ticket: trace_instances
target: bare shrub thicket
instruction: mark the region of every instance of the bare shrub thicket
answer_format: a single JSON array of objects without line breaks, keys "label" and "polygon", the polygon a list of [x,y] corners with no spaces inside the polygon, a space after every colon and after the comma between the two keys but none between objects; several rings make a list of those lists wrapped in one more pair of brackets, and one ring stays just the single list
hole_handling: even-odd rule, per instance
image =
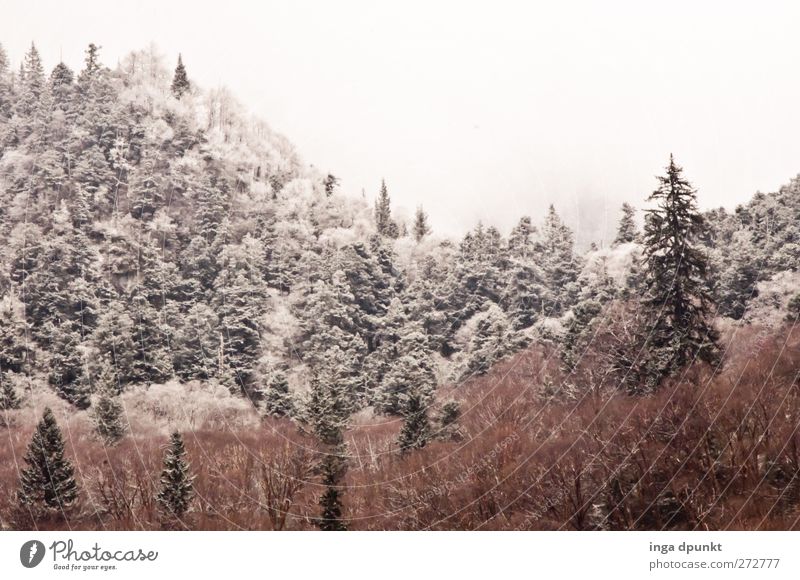
[{"label": "bare shrub thicket", "polygon": [[[422,449],[399,455],[396,442],[402,422],[386,418],[359,421],[345,436],[348,467],[342,483],[343,516],[349,529],[563,529],[574,530],[731,529],[800,529],[800,330],[788,327],[776,332],[742,325],[721,341],[728,348],[722,369],[692,365],[651,394],[639,395],[614,386],[622,371],[601,372],[600,353],[606,351],[616,329],[608,327],[587,344],[581,365],[568,375],[561,371],[555,354],[536,346],[493,368],[490,374],[462,385],[440,389],[440,401],[459,400],[459,437],[432,428],[432,440]],[[208,424],[181,419],[196,493],[185,523],[193,529],[313,529],[323,488],[319,466],[321,454],[313,438],[305,437],[290,420],[246,418],[204,411]],[[69,521],[36,522],[40,528],[103,529],[158,529],[159,523],[155,498],[166,430],[135,413],[145,413],[129,398],[131,435],[110,448],[91,435],[91,422],[80,414],[64,419],[67,456],[73,460],[81,494]],[[25,407],[15,413],[13,427],[3,428],[0,450],[0,525],[13,528],[19,465],[31,434],[35,412]]]}]

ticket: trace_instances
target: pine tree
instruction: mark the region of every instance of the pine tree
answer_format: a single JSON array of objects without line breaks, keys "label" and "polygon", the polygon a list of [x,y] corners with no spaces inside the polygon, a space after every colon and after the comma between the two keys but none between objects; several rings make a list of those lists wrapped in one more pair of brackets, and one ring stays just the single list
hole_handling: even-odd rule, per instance
[{"label": "pine tree", "polygon": [[644,235],[645,279],[647,294],[642,303],[648,310],[650,325],[649,346],[653,356],[653,367],[648,374],[653,385],[671,372],[697,359],[709,362],[716,361],[718,356],[718,335],[711,322],[711,304],[707,278],[707,257],[698,245],[704,233],[704,220],[696,206],[696,192],[682,174],[682,170],[671,157],[665,175],[659,177],[659,186],[648,199],[658,204],[655,209],[648,210]]},{"label": "pine tree", "polygon": [[98,321],[92,336],[92,342],[97,349],[99,355],[97,364],[112,369],[117,383],[117,392],[135,378],[134,365],[134,358],[136,354],[137,339],[141,338],[123,302],[116,300],[106,306]]},{"label": "pine tree", "polygon": [[189,90],[190,85],[182,59],[182,55],[179,53],[178,60],[171,86],[171,90],[174,96],[179,99]]},{"label": "pine tree", "polygon": [[431,230],[428,222],[428,218],[421,205],[419,206],[416,211],[413,229],[414,237],[417,242],[420,242],[426,235],[430,234]]},{"label": "pine tree", "polygon": [[[4,120],[10,118],[13,109],[12,100],[12,88],[9,76],[9,63],[7,55],[1,43],[0,46],[0,119]],[[5,131],[0,128],[0,152],[2,152],[2,148],[4,144]]]},{"label": "pine tree", "polygon": [[9,370],[16,372],[22,372],[30,355],[26,338],[28,331],[28,325],[24,318],[24,305],[8,296],[0,301],[0,371]]},{"label": "pine tree", "polygon": [[50,89],[55,107],[64,111],[70,110],[72,104],[74,77],[73,71],[61,61],[52,71],[50,77]]},{"label": "pine tree", "polygon": [[639,237],[634,217],[636,211],[634,207],[626,202],[622,206],[621,210],[623,215],[619,223],[616,237],[613,244],[616,245],[637,241]]},{"label": "pine tree", "polygon": [[437,418],[437,437],[443,439],[459,440],[464,436],[459,425],[459,421],[461,417],[461,410],[458,402],[454,401],[447,401],[441,408]]},{"label": "pine tree", "polygon": [[398,440],[399,449],[401,454],[405,454],[414,449],[419,449],[424,447],[427,443],[430,437],[430,424],[428,419],[426,406],[423,400],[419,393],[412,391],[406,398],[403,406],[404,422]]},{"label": "pine tree", "polygon": [[183,440],[179,432],[175,431],[171,436],[170,443],[165,455],[161,475],[161,488],[157,496],[157,500],[161,508],[163,514],[167,520],[181,519],[187,511],[194,494],[193,489],[193,477],[190,473],[190,466],[186,460],[186,452]]},{"label": "pine tree", "polygon": [[294,410],[294,405],[286,376],[281,372],[275,372],[271,378],[264,396],[264,407],[266,412],[271,415],[280,417],[291,416]]},{"label": "pine tree", "polygon": [[37,426],[24,458],[28,467],[21,472],[18,496],[21,507],[37,515],[42,512],[62,513],[76,501],[78,493],[78,487],[74,477],[73,467],[70,461],[64,457],[64,443],[61,431],[50,408],[45,408],[42,419]]},{"label": "pine tree", "polygon": [[39,53],[34,44],[32,42],[31,47],[25,56],[22,65],[21,91],[18,99],[19,113],[25,117],[44,114],[41,105],[47,88],[44,71]]},{"label": "pine tree", "polygon": [[575,284],[580,270],[579,263],[573,253],[574,241],[573,233],[563,222],[551,204],[542,229],[542,237],[540,251],[543,260],[542,264],[545,286],[548,292],[545,302],[545,310],[549,316],[558,316],[571,306],[574,302],[577,289]]},{"label": "pine tree", "polygon": [[496,361],[516,351],[526,344],[524,338],[514,331],[505,313],[496,304],[490,304],[485,311],[478,316],[475,331],[470,340],[465,356],[465,363],[458,379],[464,380],[477,375],[485,374]]},{"label": "pine tree", "polygon": [[256,362],[261,350],[262,317],[266,310],[268,298],[263,278],[263,247],[259,240],[247,235],[240,244],[231,244],[224,247],[219,259],[220,263],[220,272],[215,282],[215,309],[219,318],[223,341],[223,352],[226,363],[233,372],[237,382],[243,393],[250,397],[257,393],[250,389],[255,370]]},{"label": "pine tree", "polygon": [[123,408],[118,399],[118,394],[117,380],[112,371],[108,371],[98,379],[102,385],[99,389],[99,398],[93,406],[93,417],[97,433],[109,446],[114,444],[124,437],[126,431],[123,419]]},{"label": "pine tree", "polygon": [[19,398],[10,379],[11,373],[0,371],[0,411],[19,410],[21,403]]},{"label": "pine tree", "polygon": [[101,47],[93,43],[90,43],[85,52],[85,65],[79,76],[78,81],[80,84],[84,86],[84,90],[96,80],[102,68],[99,59],[99,52]]},{"label": "pine tree", "polygon": [[386,237],[395,238],[399,237],[399,229],[396,223],[392,220],[391,213],[391,202],[385,180],[382,180],[381,187],[378,198],[375,202],[374,214],[376,229],[379,234]]},{"label": "pine tree", "polygon": [[80,334],[69,322],[59,325],[48,325],[48,333],[49,339],[47,343],[51,349],[48,379],[58,395],[79,409],[85,409],[89,407],[90,401],[84,374],[84,362],[80,352],[81,340]]},{"label": "pine tree", "polygon": [[348,528],[342,518],[342,503],[341,498],[342,492],[340,482],[345,472],[344,448],[341,444],[334,447],[330,452],[326,454],[322,462],[322,484],[326,489],[318,501],[322,509],[321,516],[316,522],[318,527],[324,531],[344,531]]},{"label": "pine tree", "polygon": [[790,299],[787,306],[787,314],[785,318],[786,322],[797,322],[800,317],[800,292]]},{"label": "pine tree", "polygon": [[327,197],[331,197],[339,184],[339,180],[335,175],[328,173],[323,182],[324,189]]}]

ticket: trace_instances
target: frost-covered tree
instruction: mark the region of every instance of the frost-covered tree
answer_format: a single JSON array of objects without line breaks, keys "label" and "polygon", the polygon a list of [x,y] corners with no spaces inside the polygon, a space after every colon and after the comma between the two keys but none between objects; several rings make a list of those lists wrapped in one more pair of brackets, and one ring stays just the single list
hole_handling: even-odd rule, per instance
[{"label": "frost-covered tree", "polygon": [[789,303],[788,303],[786,320],[789,322],[796,322],[800,316],[800,292],[790,299]]},{"label": "frost-covered tree", "polygon": [[635,220],[636,209],[630,204],[626,202],[621,207],[622,215],[618,227],[616,236],[613,244],[616,245],[637,241],[639,236]]},{"label": "frost-covered tree", "polygon": [[330,197],[335,191],[339,184],[339,180],[335,175],[328,173],[323,182],[323,186],[327,197]]},{"label": "frost-covered tree", "polygon": [[171,435],[169,444],[164,457],[160,481],[160,490],[156,498],[166,522],[164,523],[172,523],[176,520],[181,520],[188,510],[192,499],[194,495],[193,476],[190,471],[190,466],[186,458],[186,451],[183,439],[179,432],[175,431]]},{"label": "frost-covered tree", "polygon": [[113,445],[124,437],[126,430],[124,421],[122,404],[119,402],[117,380],[113,372],[108,371],[98,378],[102,385],[98,388],[99,396],[92,408],[92,413],[96,432],[106,444]]},{"label": "frost-covered tree", "polygon": [[100,316],[96,327],[91,338],[100,358],[94,362],[98,365],[113,370],[114,376],[118,382],[116,386],[118,392],[125,385],[136,378],[136,374],[134,370],[134,360],[137,350],[137,338],[142,338],[142,333],[137,337],[136,327],[122,301],[117,300],[108,304]]},{"label": "frost-covered tree", "polygon": [[431,233],[431,229],[429,224],[428,217],[421,205],[416,210],[413,228],[414,239],[419,242],[427,235]]},{"label": "frost-covered tree", "polygon": [[51,351],[48,378],[49,382],[59,396],[79,409],[85,409],[89,407],[90,403],[88,388],[84,371],[85,365],[80,348],[82,344],[80,333],[69,323],[58,325],[48,325],[47,342]]},{"label": "frost-covered tree", "polygon": [[43,65],[38,51],[33,43],[24,58],[21,69],[20,88],[18,103],[18,113],[24,117],[40,116],[44,115],[43,102],[47,88]]},{"label": "frost-covered tree", "polygon": [[189,90],[190,86],[185,67],[183,63],[181,54],[178,54],[178,60],[171,86],[172,93],[178,100]]},{"label": "frost-covered tree", "polygon": [[28,344],[28,326],[24,316],[24,306],[18,301],[7,297],[0,301],[0,372],[10,370],[16,372],[22,372],[30,354]]},{"label": "frost-covered tree", "polygon": [[399,229],[397,223],[392,219],[391,212],[391,201],[385,181],[386,180],[382,180],[380,191],[378,197],[375,202],[374,215],[376,229],[379,234],[391,238],[397,238],[399,235]]},{"label": "frost-covered tree", "polygon": [[43,415],[35,430],[24,458],[27,467],[21,471],[18,498],[21,507],[25,510],[29,510],[36,515],[46,513],[61,515],[73,505],[78,495],[78,487],[74,477],[74,471],[71,462],[66,458],[63,437],[54,415],[50,408],[45,408]]},{"label": "frost-covered tree", "polygon": [[418,393],[413,391],[404,397],[403,408],[404,421],[398,439],[398,444],[401,454],[405,454],[415,449],[423,448],[427,443],[431,436],[430,429],[430,425],[427,413],[427,407],[423,397]]},{"label": "frost-covered tree", "polygon": [[214,376],[219,370],[219,363],[218,356],[221,344],[224,344],[224,335],[220,329],[218,317],[215,311],[205,303],[200,302],[192,305],[187,313],[180,317],[180,323],[174,334],[175,338],[172,344],[173,365],[177,374],[185,380],[206,380]]},{"label": "frost-covered tree", "polygon": [[551,204],[541,230],[541,236],[540,249],[545,286],[549,290],[545,302],[545,310],[550,316],[559,315],[573,304],[577,290],[576,283],[580,268],[579,261],[574,254],[574,237],[572,232],[563,222]]},{"label": "frost-covered tree", "polygon": [[50,85],[50,90],[55,107],[66,113],[71,112],[74,104],[73,100],[74,96],[74,72],[65,64],[61,61],[51,72],[49,81]]},{"label": "frost-covered tree", "polygon": [[644,255],[646,266],[646,295],[643,302],[649,313],[650,335],[648,343],[653,355],[654,367],[650,373],[651,380],[656,382],[666,375],[698,358],[709,363],[718,358],[717,333],[711,320],[712,312],[707,276],[708,266],[706,255],[699,242],[704,233],[704,221],[696,206],[696,192],[682,174],[682,170],[671,156],[665,175],[659,177],[659,186],[648,199],[658,205],[648,211],[644,234]]},{"label": "frost-covered tree", "polygon": [[288,381],[284,373],[278,371],[274,373],[270,379],[264,394],[264,409],[269,415],[281,417],[291,416],[294,412],[294,400],[291,394]]},{"label": "frost-covered tree", "polygon": [[514,330],[507,316],[497,305],[490,304],[485,311],[476,316],[475,327],[464,355],[465,359],[459,378],[463,380],[486,373],[496,361],[518,350],[525,344],[525,340]]},{"label": "frost-covered tree", "polygon": [[11,373],[0,371],[0,411],[18,410],[22,404],[10,379]]},{"label": "frost-covered tree", "polygon": [[251,390],[257,360],[261,346],[262,318],[267,306],[266,288],[263,279],[263,248],[258,240],[248,235],[240,244],[231,244],[224,247],[220,259],[220,273],[215,282],[215,309],[219,318],[221,337],[223,342],[222,351],[226,364],[232,372],[239,387],[249,396],[255,396],[256,392]]}]

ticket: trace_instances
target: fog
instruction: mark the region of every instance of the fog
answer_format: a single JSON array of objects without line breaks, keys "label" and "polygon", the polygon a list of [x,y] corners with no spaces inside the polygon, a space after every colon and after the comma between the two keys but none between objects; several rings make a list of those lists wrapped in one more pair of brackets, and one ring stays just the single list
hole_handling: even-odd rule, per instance
[{"label": "fog", "polygon": [[385,177],[395,204],[411,210],[423,203],[438,231],[456,234],[480,220],[507,229],[524,213],[538,219],[550,202],[577,228],[580,243],[600,242],[616,221],[618,205],[625,200],[640,206],[672,152],[698,190],[701,207],[734,206],[758,191],[773,191],[800,171],[798,44],[795,33],[800,7],[792,2],[586,2],[275,2],[229,2],[3,2],[0,8],[0,40],[16,66],[32,40],[36,42],[48,69],[61,60],[79,70],[87,43],[101,44],[103,61],[111,67],[128,52],[155,42],[171,68],[181,51],[190,79],[206,87],[226,84],[246,106],[292,140],[306,161],[341,178],[344,191],[372,198]]}]

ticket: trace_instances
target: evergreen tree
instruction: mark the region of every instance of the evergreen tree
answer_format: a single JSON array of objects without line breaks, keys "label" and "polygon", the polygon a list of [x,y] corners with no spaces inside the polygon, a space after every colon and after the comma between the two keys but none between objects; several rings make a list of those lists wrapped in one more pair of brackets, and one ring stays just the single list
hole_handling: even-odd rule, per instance
[{"label": "evergreen tree", "polygon": [[520,349],[526,344],[526,340],[518,333],[514,331],[505,313],[495,304],[490,304],[485,311],[477,316],[475,331],[471,338],[464,354],[465,358],[459,378],[465,380],[474,376],[485,374],[496,361]]},{"label": "evergreen tree", "polygon": [[580,269],[579,262],[573,254],[574,244],[573,233],[562,221],[556,212],[554,206],[550,205],[543,227],[540,251],[545,285],[548,291],[545,302],[545,310],[549,316],[558,316],[574,303],[577,292],[576,282]]},{"label": "evergreen tree", "polygon": [[329,197],[333,194],[337,187],[339,183],[339,179],[334,175],[329,173],[325,178],[323,182],[324,189],[327,197]]},{"label": "evergreen tree", "polygon": [[115,387],[117,393],[126,384],[134,379],[136,375],[134,371],[134,358],[136,354],[137,342],[137,337],[135,325],[122,301],[116,300],[107,305],[100,317],[92,336],[92,341],[99,355],[96,365],[112,370],[116,380]]},{"label": "evergreen tree", "polygon": [[420,242],[426,235],[430,234],[431,230],[428,221],[428,217],[421,206],[419,206],[416,211],[413,229],[414,237],[417,242]]},{"label": "evergreen tree", "polygon": [[50,365],[48,379],[58,395],[79,409],[87,409],[90,404],[88,389],[84,372],[84,363],[80,350],[82,342],[80,334],[69,322],[59,325],[48,325],[48,338],[47,343],[50,349]]},{"label": "evergreen tree", "polygon": [[325,490],[320,498],[321,516],[317,521],[317,526],[323,531],[344,531],[348,528],[342,518],[342,503],[341,498],[342,492],[340,482],[344,474],[346,465],[344,460],[343,445],[337,445],[330,452],[326,454],[322,462],[322,482]]},{"label": "evergreen tree", "polygon": [[634,218],[636,210],[633,206],[625,202],[622,206],[621,210],[623,215],[619,223],[614,245],[616,245],[633,242],[638,240],[639,236]]},{"label": "evergreen tree", "polygon": [[217,356],[220,345],[220,331],[218,318],[212,307],[200,302],[192,305],[187,313],[181,317],[179,326],[176,330],[173,348],[173,362],[176,373],[184,380],[205,380],[215,375],[218,368]]},{"label": "evergreen tree", "polygon": [[[713,276],[709,276],[713,281],[714,296],[720,315],[730,317],[736,320],[741,319],[744,315],[749,301],[758,295],[757,284],[760,272],[760,266],[764,262],[758,259],[755,247],[752,242],[752,233],[748,230],[741,230],[732,234],[729,240],[724,241],[721,246],[712,251],[712,257],[709,261],[712,266]],[[712,259],[715,253],[718,259]]]},{"label": "evergreen tree", "polygon": [[220,258],[220,273],[215,282],[215,293],[216,311],[219,318],[223,344],[223,354],[227,365],[232,371],[238,385],[246,395],[253,397],[257,392],[250,389],[255,370],[256,362],[261,350],[262,317],[266,310],[268,297],[263,279],[263,248],[260,241],[247,235],[240,244],[230,244],[223,249]]},{"label": "evergreen tree", "polygon": [[461,417],[461,410],[458,402],[454,401],[448,401],[442,407],[437,419],[437,437],[444,439],[460,440],[463,434],[459,425],[459,421]]},{"label": "evergreen tree", "polygon": [[79,76],[78,82],[85,87],[86,87],[96,80],[102,68],[102,66],[99,60],[99,52],[101,47],[93,43],[90,43],[85,52],[85,65]]},{"label": "evergreen tree", "polygon": [[69,111],[72,106],[74,75],[73,71],[61,61],[52,71],[50,77],[50,89],[55,107],[64,111]]},{"label": "evergreen tree", "polygon": [[171,86],[171,90],[174,96],[179,99],[189,90],[190,85],[182,59],[182,55],[179,54],[177,64]]},{"label": "evergreen tree", "polygon": [[44,70],[39,53],[34,44],[32,42],[31,47],[24,57],[21,70],[22,72],[20,80],[21,88],[18,103],[18,111],[23,117],[40,116],[43,114],[42,103],[47,88],[45,78]]},{"label": "evergreen tree", "polygon": [[[1,43],[0,46],[0,119],[10,119],[13,107],[12,98],[13,94],[9,74],[9,63],[7,55]],[[0,128],[0,153],[2,151],[5,140],[5,132]]]},{"label": "evergreen tree", "polygon": [[510,257],[525,261],[533,259],[536,254],[536,241],[537,229],[532,223],[531,218],[527,216],[523,216],[518,223],[512,230],[509,236],[508,243],[508,249]]},{"label": "evergreen tree", "polygon": [[379,195],[375,202],[374,214],[376,229],[379,234],[386,237],[395,238],[399,237],[399,229],[397,225],[393,220],[391,216],[391,202],[385,180],[382,180]]},{"label": "evergreen tree", "polygon": [[157,500],[164,516],[168,520],[181,519],[187,511],[194,495],[193,486],[193,477],[190,473],[190,466],[186,459],[186,452],[183,440],[179,432],[175,431],[171,436],[169,446],[165,454],[161,476],[161,488],[157,496]]},{"label": "evergreen tree", "polygon": [[644,235],[645,279],[647,294],[643,302],[649,313],[650,331],[649,347],[652,351],[654,368],[649,372],[651,382],[655,384],[664,376],[698,358],[711,363],[718,358],[717,333],[711,322],[711,305],[707,278],[707,258],[698,245],[704,233],[704,221],[696,206],[696,192],[682,174],[682,170],[671,156],[665,175],[659,177],[659,186],[648,199],[657,203],[656,209],[648,210]]},{"label": "evergreen tree", "polygon": [[22,372],[27,362],[30,353],[27,344],[28,325],[24,316],[24,306],[17,301],[7,298],[0,300],[0,371],[9,370],[16,372]]},{"label": "evergreen tree", "polygon": [[126,431],[123,419],[123,408],[118,399],[118,391],[117,380],[113,372],[108,370],[98,378],[101,385],[97,402],[93,406],[93,417],[97,434],[109,445],[115,444],[124,436]]},{"label": "evergreen tree", "polygon": [[27,466],[21,473],[18,498],[22,508],[30,511],[37,515],[43,512],[62,513],[75,502],[78,494],[78,487],[74,477],[73,467],[70,461],[64,457],[64,443],[61,431],[50,408],[45,408],[42,419],[37,426],[24,458]]},{"label": "evergreen tree", "polygon": [[16,410],[20,408],[21,404],[19,397],[16,392],[10,378],[11,373],[0,371],[0,411]]},{"label": "evergreen tree", "polygon": [[401,454],[405,454],[414,449],[419,449],[424,447],[427,443],[430,437],[430,426],[427,414],[427,410],[423,399],[418,392],[413,391],[405,398],[403,411],[404,417],[404,422],[398,439],[398,443]]},{"label": "evergreen tree", "polygon": [[269,382],[264,398],[264,407],[266,412],[271,415],[280,417],[291,416],[294,410],[294,403],[289,388],[289,384],[285,375],[281,372],[275,372]]},{"label": "evergreen tree", "polygon": [[787,314],[785,318],[787,322],[796,322],[800,316],[800,292],[790,299],[787,308]]}]

